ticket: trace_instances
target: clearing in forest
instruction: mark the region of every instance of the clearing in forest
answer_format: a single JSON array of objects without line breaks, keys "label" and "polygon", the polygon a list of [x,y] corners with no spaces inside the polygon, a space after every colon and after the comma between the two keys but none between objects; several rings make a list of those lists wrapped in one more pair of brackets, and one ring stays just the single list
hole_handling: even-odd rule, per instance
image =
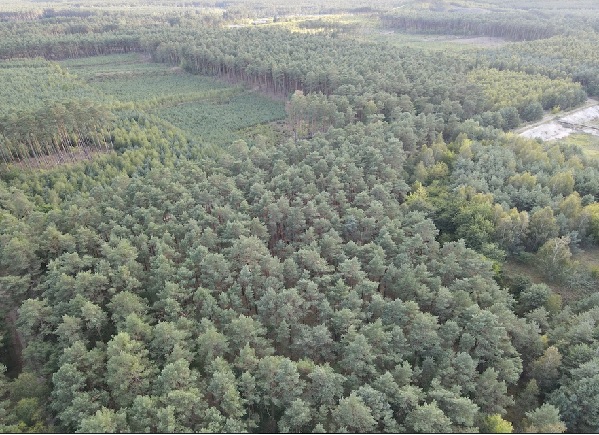
[{"label": "clearing in forest", "polygon": [[246,89],[242,86],[229,84],[212,77],[195,75],[189,73],[180,68],[151,62],[145,57],[138,54],[122,54],[63,61],[62,65],[89,85],[105,94],[116,97],[121,103],[132,103],[136,109],[144,110],[163,119],[180,128],[192,139],[212,142],[216,145],[232,141],[239,138],[238,130],[284,118],[285,114],[283,102],[274,100]]},{"label": "clearing in forest", "polygon": [[146,58],[137,54],[98,56],[61,62],[62,66],[94,88],[108,95],[112,95],[122,102],[132,102],[142,106],[176,103],[213,98],[220,92],[230,94],[231,90],[242,91],[242,89],[235,89],[230,86],[211,77],[194,76],[185,72],[179,68],[172,68],[164,64],[152,63]]},{"label": "clearing in forest", "polygon": [[586,156],[599,159],[599,138],[598,136],[585,133],[573,133],[568,136],[561,141],[566,144],[579,146],[582,149]]},{"label": "clearing in forest", "polygon": [[[540,268],[536,262],[531,260],[522,262],[512,258],[507,260],[503,265],[503,271],[506,276],[513,279],[518,276],[522,276],[528,278],[532,283],[539,284],[545,284],[554,292],[558,294],[562,297],[564,303],[569,303],[580,299],[584,297],[585,291],[581,288],[573,287],[571,282],[558,282],[557,280],[551,279],[546,275],[545,271]],[[595,246],[588,246],[581,250],[574,252],[571,258],[571,263],[581,270],[587,273],[595,274],[599,272],[599,248]]]},{"label": "clearing in forest", "polygon": [[545,118],[542,123],[538,123],[519,132],[521,136],[529,138],[536,138],[544,140],[551,140],[562,139],[574,134],[578,134],[582,133],[594,136],[599,136],[599,128],[596,121],[599,120],[599,107],[594,100],[589,100],[588,103],[595,103],[591,106],[587,106],[570,112],[564,115]]},{"label": "clearing in forest", "polygon": [[112,146],[106,140],[102,132],[104,125],[113,116],[109,109],[113,102],[110,97],[80,81],[56,64],[40,59],[33,60],[16,60],[0,61],[0,99],[3,103],[0,107],[0,162],[8,164],[16,164],[27,167],[49,167],[62,163],[79,160],[82,154],[86,156],[96,153],[110,150]]},{"label": "clearing in forest", "polygon": [[438,51],[462,51],[486,48],[495,48],[507,44],[507,41],[501,38],[487,37],[464,37],[457,35],[438,35],[403,33],[395,30],[385,29],[366,28],[357,34],[357,39],[363,39],[374,42],[381,42],[393,46],[397,46],[401,47],[405,46],[418,49]]}]

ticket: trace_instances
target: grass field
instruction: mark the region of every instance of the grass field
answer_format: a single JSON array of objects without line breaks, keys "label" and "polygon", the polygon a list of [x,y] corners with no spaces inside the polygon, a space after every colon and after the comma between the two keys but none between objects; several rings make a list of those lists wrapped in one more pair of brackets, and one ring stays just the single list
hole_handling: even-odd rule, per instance
[{"label": "grass field", "polygon": [[561,295],[564,300],[569,300],[569,294],[565,288],[557,284],[546,279],[539,269],[534,266],[513,260],[509,260],[504,263],[503,268],[504,274],[511,277],[519,275],[527,277],[535,284],[545,284],[555,292]]},{"label": "grass field", "polygon": [[146,57],[137,53],[129,54],[118,54],[99,56],[69,59],[61,61],[60,64],[71,73],[79,76],[84,79],[107,73],[126,72],[138,74],[150,74],[167,69],[164,65],[156,63],[150,63]]},{"label": "grass field", "polygon": [[587,248],[583,251],[577,253],[573,255],[573,259],[580,262],[583,265],[590,268],[595,268],[599,267],[599,247],[594,247],[590,248]]},{"label": "grass field", "polygon": [[307,16],[269,24],[266,26],[280,26],[285,27],[294,32],[315,33],[322,31],[336,31],[341,37],[363,41],[381,43],[394,47],[408,47],[426,50],[459,52],[499,46],[508,43],[501,38],[481,37],[468,37],[452,35],[438,35],[403,33],[383,27],[377,17],[366,14],[333,14],[331,15]]}]

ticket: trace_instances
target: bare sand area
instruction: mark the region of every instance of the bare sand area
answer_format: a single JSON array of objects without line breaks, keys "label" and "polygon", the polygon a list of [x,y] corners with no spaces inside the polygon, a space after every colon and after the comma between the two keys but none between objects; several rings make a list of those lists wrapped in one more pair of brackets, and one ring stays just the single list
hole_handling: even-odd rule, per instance
[{"label": "bare sand area", "polygon": [[599,136],[599,128],[592,125],[592,121],[599,119],[599,107],[593,99],[588,101],[596,104],[589,106],[589,102],[586,107],[571,111],[564,115],[560,116],[545,117],[542,122],[518,131],[521,136],[531,138],[539,138],[543,140],[551,140],[564,138],[573,133],[586,133]]},{"label": "bare sand area", "polygon": [[561,139],[575,132],[575,130],[564,126],[556,121],[552,121],[535,127],[533,127],[519,134],[521,136],[529,138],[539,138],[545,140]]}]

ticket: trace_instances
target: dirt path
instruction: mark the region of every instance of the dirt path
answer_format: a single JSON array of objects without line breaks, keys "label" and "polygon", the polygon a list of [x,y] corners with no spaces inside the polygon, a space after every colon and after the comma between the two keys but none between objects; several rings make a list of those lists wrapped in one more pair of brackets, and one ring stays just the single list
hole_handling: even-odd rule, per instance
[{"label": "dirt path", "polygon": [[599,118],[599,102],[593,99],[589,99],[583,106],[569,111],[558,114],[549,114],[545,116],[541,120],[515,130],[515,132],[521,136],[529,138],[539,138],[543,140],[551,140],[564,138],[573,133],[581,132],[599,136],[599,129],[592,126],[587,125],[588,121]]}]

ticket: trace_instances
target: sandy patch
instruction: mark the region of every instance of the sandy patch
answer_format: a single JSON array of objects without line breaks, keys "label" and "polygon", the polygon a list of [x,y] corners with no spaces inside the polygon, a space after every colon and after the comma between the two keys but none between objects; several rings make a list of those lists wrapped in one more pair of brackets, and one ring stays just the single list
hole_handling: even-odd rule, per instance
[{"label": "sandy patch", "polygon": [[569,123],[574,124],[583,124],[586,122],[599,118],[599,106],[594,106],[587,108],[571,114],[563,117],[558,120]]},{"label": "sandy patch", "polygon": [[540,138],[544,140],[549,140],[560,139],[566,137],[571,134],[577,130],[563,126],[557,122],[554,121],[526,130],[519,135],[528,138]]},{"label": "sandy patch", "polygon": [[573,133],[586,133],[599,136],[599,129],[588,123],[599,118],[599,104],[588,107],[577,110],[555,119],[550,119],[545,122],[526,129],[520,132],[520,136],[531,138],[539,138],[543,140],[552,140],[564,138]]}]

